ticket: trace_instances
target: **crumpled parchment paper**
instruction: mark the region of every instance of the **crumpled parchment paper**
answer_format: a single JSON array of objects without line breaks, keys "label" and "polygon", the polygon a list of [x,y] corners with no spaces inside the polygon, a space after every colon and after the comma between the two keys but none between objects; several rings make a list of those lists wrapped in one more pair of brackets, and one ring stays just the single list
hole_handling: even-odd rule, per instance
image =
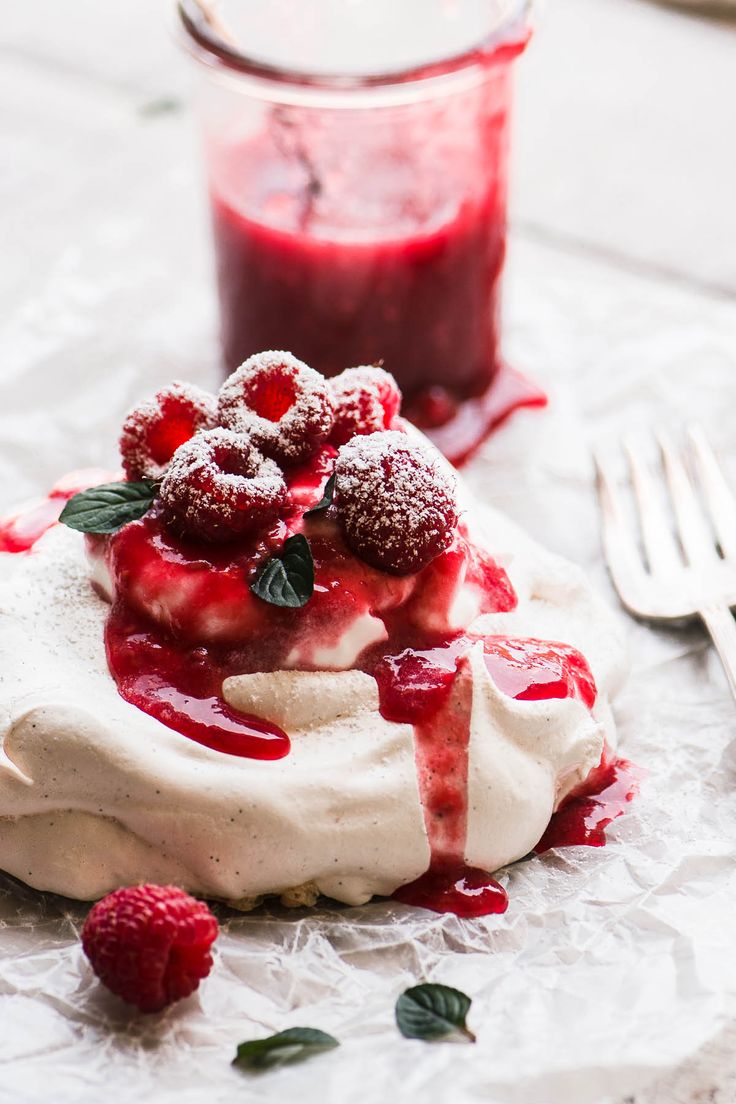
[{"label": "crumpled parchment paper", "polygon": [[[649,771],[637,801],[609,828],[607,848],[553,851],[503,874],[511,903],[505,916],[468,921],[389,903],[291,912],[268,908],[245,916],[222,910],[215,968],[197,994],[153,1019],[131,1013],[95,982],[77,941],[87,907],[0,880],[0,1101],[66,1104],[227,1101],[308,1102],[483,1101],[489,1104],[617,1104],[700,1049],[736,1011],[736,957],[732,947],[736,893],[736,711],[717,660],[701,631],[655,632],[622,616],[631,642],[632,675],[616,706],[624,754]],[[216,375],[215,319],[203,214],[187,118],[130,122],[128,144],[109,141],[101,125],[99,163],[87,165],[73,221],[59,226],[53,261],[7,312],[0,336],[0,508],[38,492],[71,467],[113,462],[120,417],[135,398],[174,376],[213,385]],[[522,237],[513,240],[507,284],[508,356],[551,391],[548,411],[522,413],[495,435],[466,473],[477,493],[505,509],[547,545],[586,566],[602,588],[609,588],[599,549],[589,446],[612,448],[623,429],[700,416],[729,459],[736,388],[736,322],[732,305],[556,251]],[[394,1026],[393,1005],[401,990],[420,980],[441,981],[464,990],[474,999],[469,1020],[478,1036],[477,1046],[404,1040]],[[305,1064],[253,1077],[230,1068],[237,1042],[295,1025],[315,1026],[338,1035],[342,1047]]]}]

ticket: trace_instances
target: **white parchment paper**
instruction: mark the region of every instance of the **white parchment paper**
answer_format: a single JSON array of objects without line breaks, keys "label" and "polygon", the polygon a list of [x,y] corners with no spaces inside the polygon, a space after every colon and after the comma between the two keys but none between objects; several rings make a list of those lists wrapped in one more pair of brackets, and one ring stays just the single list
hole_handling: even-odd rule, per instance
[{"label": "white parchment paper", "polygon": [[[244,917],[222,910],[215,968],[196,996],[151,1019],[129,1012],[97,984],[79,948],[78,935],[87,907],[0,881],[0,1101],[96,1104],[100,1101],[324,1101],[483,1101],[492,1104],[595,1104],[621,1101],[698,1051],[736,1011],[736,955],[733,950],[736,830],[736,711],[715,657],[701,632],[658,633],[627,621],[633,673],[616,706],[624,753],[650,772],[628,814],[611,825],[606,849],[568,849],[516,866],[503,876],[511,901],[506,915],[470,922],[390,904],[293,912],[265,910]],[[213,385],[216,375],[215,323],[201,207],[187,120],[122,118],[114,140],[99,122],[100,161],[89,168],[71,225],[61,197],[50,263],[12,304],[0,330],[0,507],[37,492],[70,468],[113,461],[121,414],[140,394],[175,376]],[[466,473],[477,492],[506,510],[548,545],[586,566],[603,588],[609,587],[600,557],[589,445],[612,448],[621,430],[700,416],[729,460],[736,460],[733,436],[736,360],[734,305],[642,279],[520,239],[514,242],[508,279],[507,347],[511,358],[551,390],[549,411],[523,413],[493,438]],[[407,1042],[393,1026],[393,1004],[402,989],[420,980],[442,981],[465,990],[473,999],[470,1021],[478,1036],[477,1046]],[[253,1078],[229,1067],[237,1042],[294,1025],[318,1026],[339,1036],[341,1048],[305,1064]]]}]

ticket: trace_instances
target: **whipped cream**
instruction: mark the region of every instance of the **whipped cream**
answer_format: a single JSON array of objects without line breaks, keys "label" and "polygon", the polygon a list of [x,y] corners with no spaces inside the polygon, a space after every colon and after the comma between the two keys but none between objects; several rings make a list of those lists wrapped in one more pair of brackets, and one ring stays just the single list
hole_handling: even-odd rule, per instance
[{"label": "whipped cream", "polygon": [[[354,905],[414,880],[429,867],[430,851],[418,786],[412,725],[389,722],[380,715],[375,680],[357,671],[285,671],[230,676],[222,686],[229,704],[284,726],[293,741],[290,755],[273,762],[223,755],[186,739],[121,699],[107,669],[103,633],[109,606],[92,590],[81,537],[58,525],[45,535],[30,554],[17,557],[0,589],[0,851],[2,867],[34,887],[84,899],[96,898],[119,885],[145,880],[174,882],[200,895],[250,902],[272,892],[291,902],[313,901],[317,892]],[[478,644],[467,649],[472,692],[468,771],[466,863],[491,871],[526,854],[539,839],[556,805],[599,762],[604,742],[616,746],[609,704],[623,676],[623,652],[614,619],[577,568],[540,548],[497,512],[477,506],[463,489],[461,503],[471,538],[507,569],[519,598],[514,611],[476,617],[467,627],[474,633],[532,637],[569,643],[584,653],[596,680],[599,696],[592,712],[575,698],[520,702],[503,694],[491,679]],[[340,652],[345,666],[352,663],[371,626],[357,624],[350,631],[353,644]],[[457,616],[473,617],[472,596],[459,591],[452,604]],[[100,571],[97,586],[108,588]]]}]

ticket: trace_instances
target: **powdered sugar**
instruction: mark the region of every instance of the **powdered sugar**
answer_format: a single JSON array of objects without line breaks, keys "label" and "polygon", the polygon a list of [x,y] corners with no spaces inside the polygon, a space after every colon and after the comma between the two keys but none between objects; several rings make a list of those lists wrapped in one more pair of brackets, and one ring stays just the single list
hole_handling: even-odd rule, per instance
[{"label": "powdered sugar", "polygon": [[449,545],[458,520],[455,478],[445,466],[441,466],[429,451],[411,441],[400,431],[386,431],[354,438],[340,449],[336,465],[336,488],[335,501],[347,541],[356,554],[374,566],[394,574],[407,574],[420,570]]},{"label": "powdered sugar", "polygon": [[120,441],[120,450],[126,475],[130,480],[162,478],[176,449],[199,430],[215,427],[217,420],[217,410],[214,396],[193,385],[179,381],[174,381],[150,398],[136,405],[129,413],[124,421]]},{"label": "powdered sugar", "polygon": [[333,426],[333,406],[326,379],[286,351],[266,351],[250,357],[226,380],[219,394],[218,413],[222,425],[248,434],[265,454],[286,465],[296,464],[307,460],[328,437]]},{"label": "powdered sugar", "polygon": [[274,461],[263,456],[249,436],[223,427],[198,433],[178,449],[173,458],[160,490],[160,498],[167,521],[174,527],[207,541],[225,540],[240,534],[253,532],[274,520],[286,500],[287,490],[282,472]]}]

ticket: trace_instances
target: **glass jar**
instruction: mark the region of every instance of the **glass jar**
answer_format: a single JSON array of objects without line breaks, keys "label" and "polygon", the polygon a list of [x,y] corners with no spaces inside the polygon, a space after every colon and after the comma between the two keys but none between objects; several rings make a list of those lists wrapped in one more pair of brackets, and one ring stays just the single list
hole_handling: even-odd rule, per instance
[{"label": "glass jar", "polygon": [[404,413],[439,437],[440,446],[456,460],[468,453],[506,406],[542,398],[534,389],[500,382],[499,301],[505,246],[511,64],[524,47],[530,34],[528,0],[305,0],[226,0],[215,8],[194,0],[180,0],[179,9],[187,46],[200,64],[199,97],[213,219],[225,368],[232,370],[255,351],[284,348],[329,376],[355,365],[380,363],[395,376],[405,396]]}]

